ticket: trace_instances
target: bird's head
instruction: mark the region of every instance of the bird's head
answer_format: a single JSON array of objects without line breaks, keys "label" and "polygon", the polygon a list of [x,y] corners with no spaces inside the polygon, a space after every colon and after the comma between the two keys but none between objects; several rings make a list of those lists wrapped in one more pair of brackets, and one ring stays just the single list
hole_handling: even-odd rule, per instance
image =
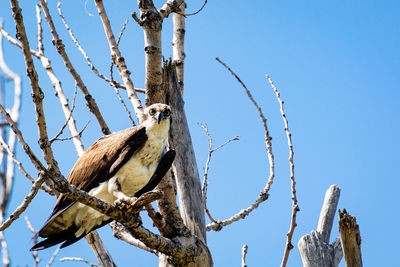
[{"label": "bird's head", "polygon": [[147,124],[153,125],[158,124],[158,125],[163,124],[170,124],[171,114],[171,109],[168,105],[159,103],[156,103],[144,109],[143,116],[143,121]]}]

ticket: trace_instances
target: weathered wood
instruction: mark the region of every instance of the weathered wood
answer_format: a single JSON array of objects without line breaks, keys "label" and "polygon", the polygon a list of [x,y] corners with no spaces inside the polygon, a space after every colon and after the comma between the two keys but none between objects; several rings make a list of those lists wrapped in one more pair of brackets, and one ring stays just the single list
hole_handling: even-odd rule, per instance
[{"label": "weathered wood", "polygon": [[113,260],[110,254],[106,248],[99,235],[96,231],[91,231],[85,238],[91,247],[97,259],[98,259],[102,266],[107,267],[116,267],[116,265]]},{"label": "weathered wood", "polygon": [[339,209],[339,228],[340,238],[342,245],[345,258],[346,267],[362,267],[361,246],[361,238],[359,229],[359,225],[356,222],[356,218],[347,213],[347,212],[344,208],[342,213]]},{"label": "weathered wood", "polygon": [[329,244],[329,238],[340,194],[340,188],[334,184],[326,191],[324,203],[322,207],[318,224],[317,231],[313,231],[309,234],[304,236],[299,240],[298,245],[299,250],[302,261],[304,267],[337,267],[343,255],[339,237],[331,244]]},{"label": "weathered wood", "polygon": [[191,231],[194,234],[203,240],[206,241],[205,227],[205,223],[201,188],[199,175],[193,147],[190,134],[184,109],[184,105],[179,88],[175,70],[175,66],[171,63],[166,63],[169,64],[167,69],[168,73],[169,87],[168,103],[174,112],[171,127],[169,141],[171,146],[177,153],[173,166],[175,175],[180,206],[181,215],[186,225]]},{"label": "weathered wood", "polygon": [[327,192],[326,191],[324,202],[321,211],[318,223],[317,231],[321,236],[323,242],[329,243],[329,240],[332,227],[334,218],[339,200],[340,194],[340,188],[336,185],[331,185]]},{"label": "weathered wood", "polygon": [[321,235],[317,231],[312,231],[311,233],[302,237],[299,242],[298,245],[299,250],[303,265],[303,267],[334,267],[338,266],[343,256],[339,237],[332,244],[328,244],[322,241]]},{"label": "weathered wood", "polygon": [[173,60],[176,66],[178,81],[180,86],[181,92],[183,95],[184,85],[184,68],[185,52],[184,48],[185,26],[185,16],[181,15],[185,13],[186,3],[183,2],[176,11],[180,13],[173,12],[173,38],[172,42]]},{"label": "weathered wood", "polygon": [[173,118],[170,131],[169,142],[171,149],[175,150],[177,154],[174,161],[173,168],[179,200],[180,213],[184,223],[189,230],[202,241],[201,247],[202,253],[187,266],[213,266],[211,254],[206,245],[206,239],[205,222],[201,188],[197,165],[190,134],[184,109],[184,104],[178,82],[175,66],[171,61],[167,61],[164,69],[167,73],[166,77],[168,80],[168,87],[169,91],[167,95],[167,102],[173,111]]}]

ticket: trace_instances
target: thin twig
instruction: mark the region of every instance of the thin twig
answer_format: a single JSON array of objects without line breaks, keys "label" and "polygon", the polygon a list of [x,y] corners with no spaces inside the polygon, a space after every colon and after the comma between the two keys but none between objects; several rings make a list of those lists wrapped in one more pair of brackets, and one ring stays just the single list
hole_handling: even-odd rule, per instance
[{"label": "thin twig", "polygon": [[[72,136],[76,135],[78,132],[76,128],[75,120],[70,113],[68,99],[65,95],[62,88],[61,83],[57,77],[52,67],[49,59],[44,56],[44,48],[43,46],[38,56],[44,69],[45,69],[48,76],[52,83],[52,85],[56,92],[56,95],[60,102],[66,121],[71,116],[69,120],[68,127],[69,125],[69,130]],[[75,146],[78,156],[82,155],[84,151],[84,147],[82,142],[79,136],[72,139]],[[41,35],[41,11],[38,5],[36,11],[37,13],[38,31]]]},{"label": "thin twig", "polygon": [[61,262],[66,261],[78,261],[86,263],[93,267],[100,267],[100,265],[98,264],[96,264],[87,260],[82,258],[72,257],[65,257],[60,259]]},{"label": "thin twig", "polygon": [[63,22],[65,27],[74,43],[83,56],[87,62],[92,71],[100,78],[104,80],[111,85],[111,86],[125,89],[125,86],[122,85],[112,79],[113,78],[110,79],[104,75],[99,72],[92,62],[89,57],[86,53],[73,33],[71,29],[68,25],[65,18],[62,13],[61,7],[61,3],[60,2],[57,4],[57,8],[60,16]]},{"label": "thin twig", "polygon": [[82,92],[84,96],[90,111],[94,114],[101,128],[101,131],[105,134],[110,134],[111,132],[108,127],[94,99],[88,90],[82,79],[76,70],[73,66],[65,50],[63,42],[59,37],[48,8],[46,0],[39,0],[43,11],[45,16],[46,21],[50,29],[53,39],[53,43],[56,47],[57,51],[60,55],[66,67],[77,83]]},{"label": "thin twig", "polygon": [[82,129],[77,135],[66,138],[57,138],[53,140],[56,141],[65,141],[70,140],[76,137],[81,137],[84,131],[87,127],[90,122],[89,120],[84,127]]},{"label": "thin twig", "polygon": [[[2,28],[0,30],[2,35],[6,38],[8,42],[15,46],[20,47],[18,48],[22,49],[22,45],[18,40],[14,38],[7,32]],[[40,58],[40,53],[38,51],[31,49],[30,52],[32,55],[38,58]]]},{"label": "thin twig", "polygon": [[122,28],[121,29],[120,33],[117,39],[117,44],[119,47],[119,44],[121,40],[123,34],[125,30],[129,20],[127,18],[124,23]]},{"label": "thin twig", "polygon": [[[36,156],[33,152],[29,145],[26,143],[20,131],[17,127],[15,122],[12,119],[9,113],[7,113],[3,106],[0,103],[0,111],[7,121],[18,138],[19,143],[21,144],[24,150],[37,170],[41,171],[47,171],[43,164],[41,162]],[[47,189],[43,189],[47,192],[52,195],[59,195],[57,194],[59,193],[54,190],[50,189],[46,190]],[[14,161],[16,161],[15,155],[13,154]],[[54,176],[48,175],[46,176],[50,177]],[[53,193],[49,193],[48,190],[51,191]]]},{"label": "thin twig", "polygon": [[281,100],[279,92],[273,83],[272,79],[267,75],[266,76],[270,85],[274,91],[277,99],[280,105],[280,110],[285,127],[285,131],[287,136],[289,151],[290,178],[291,182],[291,190],[292,206],[291,221],[289,230],[287,234],[287,238],[285,248],[284,255],[282,260],[281,267],[285,267],[286,266],[290,251],[293,247],[291,242],[295,227],[297,226],[296,221],[296,216],[298,211],[300,210],[297,201],[296,191],[295,187],[294,164],[293,160],[294,154],[292,141],[287,119],[286,115],[284,111],[284,105],[283,107],[284,102]]},{"label": "thin twig", "polygon": [[[120,41],[122,37],[124,31],[125,31],[127,23],[128,23],[128,19],[126,19],[122,27],[117,40],[117,46],[119,46]],[[113,70],[114,62],[112,58],[111,57],[110,72],[111,81],[115,81],[113,75]]]},{"label": "thin twig", "polygon": [[30,230],[32,234],[36,235],[37,233],[37,232],[33,227],[28,217],[26,216],[24,216],[24,218],[27,224],[28,229]]},{"label": "thin twig", "polygon": [[[5,143],[4,139],[0,136],[0,141],[1,145],[7,152],[11,157],[15,163],[19,168],[22,174],[25,176],[33,183],[35,182],[35,179],[27,173],[21,162],[18,161],[15,155],[11,150],[9,146]],[[49,188],[43,185],[41,185],[41,189],[45,191],[49,194],[54,196],[54,192]]]},{"label": "thin twig", "polygon": [[246,260],[246,258],[248,247],[246,244],[242,247],[242,267],[247,267]]},{"label": "thin twig", "polygon": [[[135,125],[135,123],[132,117],[130,112],[121,96],[117,87],[115,86],[114,85],[114,89],[117,96],[119,100],[123,106],[128,115],[129,119],[130,119],[133,126]],[[128,18],[124,23],[117,40],[117,46],[119,46],[120,41],[124,31],[128,22]],[[114,78],[113,77],[113,70],[114,62],[112,58],[111,57],[110,73],[111,81],[114,82],[115,82]],[[144,89],[143,92],[145,92]],[[124,88],[125,90],[125,87]]]},{"label": "thin twig", "polygon": [[242,210],[236,214],[229,218],[223,221],[219,221],[216,223],[212,223],[206,226],[207,231],[211,230],[218,231],[223,227],[241,219],[244,219],[247,215],[258,207],[262,202],[266,201],[269,197],[269,191],[273,182],[275,176],[274,173],[274,156],[272,150],[272,146],[271,142],[272,138],[270,137],[269,132],[267,125],[267,120],[263,114],[261,109],[256,102],[252,96],[251,93],[246,86],[236,74],[223,62],[218,58],[215,59],[231,72],[231,74],[235,77],[245,90],[248,97],[256,108],[258,110],[259,116],[262,121],[264,128],[264,138],[269,164],[269,177],[266,184],[265,188],[261,191],[258,197],[253,204],[252,204],[247,208]]},{"label": "thin twig", "polygon": [[209,148],[208,155],[204,171],[204,176],[202,186],[202,193],[204,209],[209,218],[212,223],[218,223],[211,215],[207,207],[207,196],[208,180],[207,182],[208,175],[209,165],[211,158],[212,153],[216,151],[224,146],[229,143],[233,141],[239,140],[239,136],[235,136],[235,137],[230,139],[221,145],[215,148],[212,147],[212,139],[208,129],[206,125],[200,124],[200,125],[204,130],[206,133],[208,137],[209,144]]},{"label": "thin twig", "polygon": [[[38,233],[33,227],[27,216],[24,217],[27,224],[28,229],[30,230],[33,235],[34,236],[32,238],[35,246],[37,243],[38,237]],[[33,266],[37,267],[39,263],[42,260],[38,257],[38,253],[37,251],[33,251],[32,253],[33,259],[34,257],[35,265]]]},{"label": "thin twig", "polygon": [[197,14],[203,10],[207,3],[207,0],[205,0],[201,8],[197,11],[193,13],[186,14],[182,14],[178,12],[174,12],[185,17],[192,16]]},{"label": "thin twig", "polygon": [[58,246],[54,252],[53,253],[46,266],[46,267],[50,267],[53,263],[61,248],[60,248],[61,246],[62,245]]},{"label": "thin twig", "polygon": [[75,87],[73,100],[72,107],[69,113],[69,115],[66,121],[63,126],[62,126],[60,130],[56,135],[56,136],[51,139],[50,138],[50,143],[52,143],[56,140],[57,140],[59,136],[63,133],[63,131],[69,123],[70,119],[72,118],[72,114],[75,108],[75,104],[77,92],[77,85],[75,82]]},{"label": "thin twig", "polygon": [[135,126],[136,125],[134,119],[133,119],[131,114],[125,103],[122,98],[117,87],[114,87],[115,92],[119,100],[123,106],[133,126]]},{"label": "thin twig", "polygon": [[39,5],[35,5],[36,9],[37,26],[38,30],[38,36],[37,34],[38,42],[38,53],[42,55],[44,54],[43,37],[42,21],[41,14],[40,6]]},{"label": "thin twig", "polygon": [[15,210],[9,217],[0,227],[0,231],[2,231],[9,227],[15,220],[19,218],[19,217],[26,209],[29,205],[32,200],[36,195],[42,183],[45,181],[46,177],[42,176],[40,176],[33,185],[28,195],[26,196],[25,197],[23,201]]},{"label": "thin twig", "polygon": [[122,56],[117,44],[105,9],[102,0],[96,0],[95,3],[97,9],[100,17],[102,21],[103,26],[109,45],[111,55],[119,71],[119,73],[125,85],[128,94],[128,98],[129,98],[134,108],[136,116],[140,122],[142,118],[142,114],[143,108],[141,103],[136,93],[135,88],[132,81],[130,77],[130,72],[127,67],[125,60]]}]

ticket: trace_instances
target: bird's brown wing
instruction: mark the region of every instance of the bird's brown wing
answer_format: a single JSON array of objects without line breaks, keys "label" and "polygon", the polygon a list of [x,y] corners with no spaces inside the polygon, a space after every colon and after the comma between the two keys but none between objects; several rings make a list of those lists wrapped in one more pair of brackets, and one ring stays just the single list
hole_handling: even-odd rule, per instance
[{"label": "bird's brown wing", "polygon": [[[111,178],[119,169],[123,164],[127,162],[134,153],[142,147],[147,139],[145,128],[142,126],[136,126],[131,128],[105,136],[99,139],[91,146],[84,153],[75,164],[68,176],[68,182],[78,188],[87,192],[96,187],[101,183]],[[39,235],[45,237],[51,233],[46,233],[46,227],[53,219],[59,215],[76,202],[61,194],[58,199],[52,213],[44,226],[39,233]]]}]

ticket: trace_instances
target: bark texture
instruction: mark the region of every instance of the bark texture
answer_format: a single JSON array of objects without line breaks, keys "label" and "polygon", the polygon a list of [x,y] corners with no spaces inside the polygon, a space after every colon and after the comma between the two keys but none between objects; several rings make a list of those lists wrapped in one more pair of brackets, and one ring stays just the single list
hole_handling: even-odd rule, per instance
[{"label": "bark texture", "polygon": [[205,242],[206,240],[205,222],[201,189],[200,180],[193,147],[190,134],[184,109],[184,104],[178,84],[175,67],[172,63],[168,62],[167,66],[169,86],[169,93],[167,101],[174,112],[173,119],[171,126],[169,142],[172,149],[178,152],[173,165],[175,175],[180,206],[180,212],[186,226],[197,236]]},{"label": "bark texture", "polygon": [[186,30],[185,29],[185,17],[181,14],[184,14],[186,5],[185,3],[182,3],[177,10],[179,14],[175,12],[173,15],[173,38],[172,42],[173,54],[173,62],[175,63],[178,80],[182,95],[183,94],[184,86],[184,62],[185,58],[184,47],[184,39]]},{"label": "bark texture", "polygon": [[138,0],[138,4],[140,11],[140,17],[142,21],[141,25],[143,29],[144,33],[145,66],[145,81],[146,99],[145,103],[148,107],[150,102],[162,97],[162,52],[161,41],[162,19],[161,15],[155,7],[152,0]]},{"label": "bark texture", "polygon": [[[170,60],[164,64],[163,76],[164,78],[163,87],[166,92],[166,101],[171,107],[174,113],[170,132],[169,143],[171,148],[178,152],[173,165],[173,171],[174,177],[167,177],[160,185],[169,197],[165,197],[159,203],[160,212],[168,224],[172,225],[173,232],[169,233],[176,236],[170,236],[184,244],[191,240],[194,235],[198,245],[196,256],[188,259],[183,266],[213,266],[211,254],[206,244],[205,226],[204,213],[201,192],[200,182],[191,139],[183,106],[183,102],[177,78],[175,66]],[[170,258],[164,255],[160,255],[159,262],[159,266],[169,266],[173,265]],[[175,214],[178,210],[175,200],[176,196],[175,189],[178,193],[179,199],[180,214]],[[170,179],[175,177],[175,182]]]},{"label": "bark texture", "polygon": [[346,267],[363,267],[362,261],[361,252],[361,238],[359,228],[359,226],[356,221],[356,218],[347,213],[348,212],[344,209],[342,213],[339,209],[339,226],[340,238],[342,245],[345,258]]}]

